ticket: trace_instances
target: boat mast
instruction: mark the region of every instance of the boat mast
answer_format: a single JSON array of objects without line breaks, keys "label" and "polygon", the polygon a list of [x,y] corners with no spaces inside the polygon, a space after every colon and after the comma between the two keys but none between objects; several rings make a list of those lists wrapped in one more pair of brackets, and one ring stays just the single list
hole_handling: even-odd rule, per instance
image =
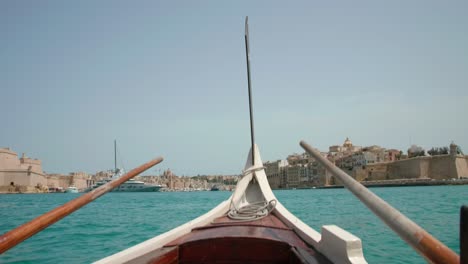
[{"label": "boat mast", "polygon": [[254,138],[254,132],[253,113],[252,100],[251,87],[250,66],[250,61],[249,42],[248,21],[248,16],[246,16],[245,23],[245,37],[246,57],[247,67],[248,85],[249,105],[250,117],[251,139],[251,149],[252,161],[252,165],[254,165],[255,161],[255,152],[254,147],[255,143]]},{"label": "boat mast", "polygon": [[116,140],[114,140],[114,174],[117,174],[117,157],[116,150],[117,152],[116,147],[117,149],[116,144]]}]

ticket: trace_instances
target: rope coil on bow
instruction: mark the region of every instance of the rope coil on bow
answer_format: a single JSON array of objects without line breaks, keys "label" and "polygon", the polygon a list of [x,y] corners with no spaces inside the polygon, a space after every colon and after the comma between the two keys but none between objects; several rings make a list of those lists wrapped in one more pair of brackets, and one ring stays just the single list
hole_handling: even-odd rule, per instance
[{"label": "rope coil on bow", "polygon": [[264,201],[253,203],[251,203],[240,208],[236,208],[234,204],[231,204],[233,208],[229,211],[227,216],[232,220],[243,221],[249,221],[262,219],[275,209],[277,202],[274,198],[268,202]]},{"label": "rope coil on bow", "polygon": [[[258,220],[263,218],[267,216],[276,208],[277,200],[273,199],[269,201],[262,201],[250,203],[244,206],[237,208],[233,201],[231,199],[231,208],[226,216],[231,219],[237,221],[249,221]],[[242,172],[242,178],[251,173],[255,176],[255,172],[263,170],[266,167],[262,166],[252,166]]]}]

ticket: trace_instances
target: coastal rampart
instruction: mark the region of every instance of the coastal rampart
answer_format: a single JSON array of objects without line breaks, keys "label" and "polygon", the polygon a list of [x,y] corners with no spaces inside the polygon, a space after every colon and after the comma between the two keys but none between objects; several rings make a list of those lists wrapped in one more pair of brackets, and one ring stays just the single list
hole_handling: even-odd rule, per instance
[{"label": "coastal rampart", "polygon": [[[456,156],[450,155],[440,155],[436,156],[431,156],[417,157],[393,162],[385,164],[387,171],[384,178],[383,173],[374,175],[371,171],[368,181],[377,180],[412,179],[416,179],[427,178],[437,180],[460,179],[458,178],[468,177],[468,157],[460,155]],[[370,170],[372,170],[373,166],[378,166],[378,163],[372,166],[368,166]]]},{"label": "coastal rampart", "polygon": [[68,175],[55,174],[47,175],[42,171],[42,165],[40,160],[30,158],[23,154],[19,159],[17,154],[8,148],[0,148],[0,193],[28,193],[47,192],[49,187],[54,188],[60,187],[64,189],[73,184],[79,189],[84,189],[88,187],[89,175],[82,172],[75,172]]},{"label": "coastal rampart", "polygon": [[[446,154],[448,155],[424,156],[416,157],[390,162],[383,162],[370,164],[363,166],[356,167],[351,170],[343,170],[357,180],[364,183],[368,183],[385,181],[385,184],[390,184],[389,181],[395,181],[397,185],[404,184],[409,180],[418,180],[429,181],[430,184],[447,184],[447,180],[468,178],[468,156]],[[340,185],[340,182],[332,177],[327,185]]]},{"label": "coastal rampart", "polygon": [[47,180],[42,170],[40,160],[28,158],[23,154],[21,158],[18,158],[17,154],[8,148],[0,148],[0,192],[40,192],[45,190],[47,185]]}]

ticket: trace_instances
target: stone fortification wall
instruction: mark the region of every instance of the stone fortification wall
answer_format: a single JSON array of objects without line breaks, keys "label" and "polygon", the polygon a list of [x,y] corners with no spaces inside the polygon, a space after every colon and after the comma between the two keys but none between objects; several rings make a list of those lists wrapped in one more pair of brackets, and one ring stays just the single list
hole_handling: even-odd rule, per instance
[{"label": "stone fortification wall", "polygon": [[468,156],[439,155],[437,156],[432,156],[418,157],[386,163],[386,173],[383,169],[378,175],[374,170],[381,164],[368,165],[366,170],[369,175],[368,180],[380,180],[411,179],[420,179],[427,178],[439,180],[464,177],[468,176]]},{"label": "stone fortification wall", "polygon": [[0,186],[0,193],[46,193],[48,192],[48,188],[44,186]]},{"label": "stone fortification wall", "polygon": [[81,173],[72,173],[71,175],[67,175],[57,174],[47,175],[47,186],[50,187],[61,187],[65,189],[69,187],[70,185],[74,185],[76,187],[80,190],[86,189],[88,186],[87,181],[89,178],[87,174]]},{"label": "stone fortification wall", "polygon": [[427,163],[424,159],[428,157],[418,157],[414,158],[396,161],[388,165],[388,175],[389,179],[409,179],[424,178],[425,175],[427,175],[427,169],[423,168],[428,165],[425,163]]},{"label": "stone fortification wall", "polygon": [[359,168],[356,172],[356,179],[359,181],[367,180],[368,181],[389,180],[388,169],[388,164],[390,163],[377,163],[375,164],[367,165],[365,169]]},{"label": "stone fortification wall", "polygon": [[27,158],[24,154],[20,160],[16,153],[7,148],[0,148],[0,185],[2,192],[6,190],[10,192],[13,188],[15,192],[24,192],[35,191],[37,185],[40,188],[47,185],[47,180],[42,170],[41,163],[39,160]]},{"label": "stone fortification wall", "polygon": [[24,157],[24,153],[22,158],[20,158],[20,166],[22,169],[34,171],[39,173],[43,173],[42,168],[41,161],[36,159],[32,159],[30,158]]},{"label": "stone fortification wall", "polygon": [[73,181],[74,185],[79,189],[84,189],[88,187],[87,184],[87,178],[79,178],[72,176],[74,178]]},{"label": "stone fortification wall", "polygon": [[35,172],[29,172],[22,170],[0,170],[0,186],[10,186],[12,182],[14,185],[21,186],[35,186],[40,185],[47,186],[47,180],[44,174],[40,174]]},{"label": "stone fortification wall", "polygon": [[69,176],[58,174],[54,174],[52,175],[47,175],[47,186],[50,187],[56,187],[54,188],[61,187],[65,189],[69,186],[70,186],[72,178]]},{"label": "stone fortification wall", "polygon": [[81,172],[73,172],[75,173],[71,173],[71,178],[70,182],[76,186],[79,190],[84,189],[88,187],[88,182],[87,182],[90,178],[90,177],[87,173]]},{"label": "stone fortification wall", "polygon": [[0,148],[0,169],[16,169],[20,168],[20,162],[18,158],[16,153],[12,151],[8,148]]},{"label": "stone fortification wall", "polygon": [[17,154],[8,148],[0,148],[0,192],[10,192],[14,189],[18,192],[36,192],[36,186],[42,187],[59,187],[66,188],[73,184],[79,189],[85,189],[87,186],[87,182],[89,175],[83,172],[71,173],[71,175],[61,175],[57,174],[51,175],[45,175],[42,170],[42,165],[40,160],[29,158],[23,154],[21,158],[18,158]]},{"label": "stone fortification wall", "polygon": [[427,176],[428,178],[440,180],[441,179],[445,179],[458,178],[455,159],[457,159],[456,158],[450,155],[442,155],[438,156],[434,156],[428,158],[430,158],[430,164],[428,169]]},{"label": "stone fortification wall", "polygon": [[462,156],[456,158],[456,163],[457,173],[459,177],[468,178],[468,156]]}]

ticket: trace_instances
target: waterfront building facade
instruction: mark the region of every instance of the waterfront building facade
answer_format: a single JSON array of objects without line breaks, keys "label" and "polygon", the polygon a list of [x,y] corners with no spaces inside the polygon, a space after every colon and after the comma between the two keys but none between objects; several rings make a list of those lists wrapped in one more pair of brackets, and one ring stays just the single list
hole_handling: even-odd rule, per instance
[{"label": "waterfront building facade", "polygon": [[[463,155],[461,150],[454,142],[450,146],[450,153],[436,156],[419,156],[410,151],[408,157],[399,150],[393,149],[386,149],[376,145],[366,147],[354,146],[348,137],[342,146],[329,146],[329,152],[321,154],[357,181],[367,181],[424,180],[452,180],[468,178],[468,156]],[[280,188],[304,188],[317,186],[342,185],[325,168],[306,153],[289,155],[285,161],[288,165],[279,170],[278,162],[265,162],[267,177],[271,185]],[[422,152],[422,148],[412,146],[410,149]]]},{"label": "waterfront building facade", "polygon": [[308,170],[307,166],[303,165],[290,165],[286,167],[286,176],[287,174],[286,188],[298,188],[302,186],[308,179]]},{"label": "waterfront building facade", "polygon": [[276,189],[285,187],[286,185],[286,173],[285,169],[288,165],[288,161],[286,160],[279,160],[272,162],[268,162],[268,161],[264,163],[265,171],[268,180],[272,189]]}]

